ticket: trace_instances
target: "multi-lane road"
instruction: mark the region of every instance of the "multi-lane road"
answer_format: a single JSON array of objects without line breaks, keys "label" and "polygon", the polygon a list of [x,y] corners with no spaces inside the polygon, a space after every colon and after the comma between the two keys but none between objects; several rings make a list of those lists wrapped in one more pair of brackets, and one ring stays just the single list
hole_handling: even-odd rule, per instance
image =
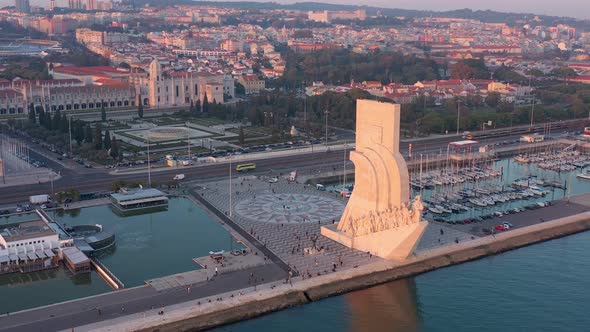
[{"label": "multi-lane road", "polygon": [[[110,189],[112,183],[119,180],[132,181],[142,181],[147,182],[147,172],[129,173],[118,175],[112,175],[105,169],[66,168],[56,160],[32,151],[31,156],[36,159],[44,161],[51,168],[61,173],[61,178],[52,183],[43,183],[31,185],[0,188],[0,199],[5,205],[25,201],[29,195],[57,192],[70,188],[76,188],[81,192],[88,192],[106,190]],[[270,153],[267,159],[259,159],[255,161],[257,166],[256,173],[283,172],[308,168],[332,166],[337,167],[341,166],[344,158],[342,149],[328,152],[305,153],[282,156],[274,156]],[[208,180],[228,176],[228,165],[223,163],[178,169],[162,170],[152,172],[151,177],[153,182],[170,182],[174,175],[180,172],[185,174],[187,180]],[[413,144],[412,151],[414,156],[420,154],[435,154],[445,150],[449,143],[461,139],[456,134],[431,138],[400,142],[400,151],[407,157],[409,144]],[[509,134],[504,136],[479,139],[482,144],[494,144],[498,142],[509,141],[514,142],[520,138],[520,134]],[[567,129],[558,129],[552,132],[553,137],[563,134]]]}]

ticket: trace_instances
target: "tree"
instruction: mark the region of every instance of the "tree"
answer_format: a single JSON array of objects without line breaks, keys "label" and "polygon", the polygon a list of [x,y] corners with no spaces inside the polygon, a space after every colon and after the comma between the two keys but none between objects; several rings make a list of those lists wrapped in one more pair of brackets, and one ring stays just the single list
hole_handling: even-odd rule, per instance
[{"label": "tree", "polygon": [[102,127],[100,123],[97,123],[95,129],[94,133],[94,137],[93,142],[96,150],[100,150],[103,148],[102,131]]},{"label": "tree", "polygon": [[61,122],[60,127],[62,132],[64,133],[68,133],[70,129],[70,128],[69,124],[68,119],[65,113],[62,113]]},{"label": "tree", "polygon": [[74,124],[73,134],[74,138],[78,144],[78,145],[82,145],[81,144],[84,139],[85,135],[84,128],[85,130],[84,125],[82,121],[75,121]]},{"label": "tree", "polygon": [[61,130],[61,111],[57,110],[54,114],[51,122],[52,124],[51,126],[53,130]]},{"label": "tree", "polygon": [[499,93],[497,92],[490,92],[487,97],[486,96],[485,103],[490,107],[496,107],[500,102],[501,98]]},{"label": "tree", "polygon": [[92,144],[93,140],[93,136],[91,126],[87,124],[85,127],[85,131],[84,138],[85,143]]},{"label": "tree", "polygon": [[237,82],[234,83],[235,89],[235,94],[240,95],[244,95],[245,93],[245,88],[241,83]]},{"label": "tree", "polygon": [[200,99],[197,99],[196,103],[195,104],[195,113],[197,114],[201,112],[202,112],[202,107]]},{"label": "tree", "polygon": [[106,123],[107,119],[106,111],[103,105],[101,108],[101,121]]},{"label": "tree", "polygon": [[115,139],[117,138],[113,136],[112,140],[110,143],[111,147],[110,148],[110,155],[113,159],[117,159],[119,156],[119,142]]},{"label": "tree", "polygon": [[140,97],[140,102],[138,106],[138,114],[139,118],[143,118],[144,114],[143,105],[141,102],[141,95]]},{"label": "tree", "polygon": [[195,111],[194,103],[192,99],[191,99],[190,103],[189,112],[192,115],[190,116],[194,116],[196,112]]},{"label": "tree", "polygon": [[38,117],[39,125],[44,127],[45,126],[44,121],[45,123],[45,116],[43,107],[41,105],[38,110]]},{"label": "tree", "polygon": [[32,102],[29,106],[29,119],[31,123],[36,123],[36,117],[35,108],[33,103]]},{"label": "tree", "polygon": [[209,111],[209,103],[208,98],[206,93],[204,96],[202,108],[202,112],[204,113],[208,113]]},{"label": "tree", "polygon": [[44,119],[45,128],[48,130],[52,130],[53,128],[52,129],[53,124],[52,119],[50,112],[45,112],[45,121]]},{"label": "tree", "polygon": [[239,144],[242,145],[245,143],[245,140],[243,127],[240,127],[239,130]]},{"label": "tree", "polygon": [[112,147],[112,143],[110,133],[108,129],[105,131],[103,143],[104,149],[108,150],[109,149]]},{"label": "tree", "polygon": [[486,79],[490,77],[489,72],[483,60],[479,59],[467,59],[458,62],[451,66],[451,74],[453,79]]}]

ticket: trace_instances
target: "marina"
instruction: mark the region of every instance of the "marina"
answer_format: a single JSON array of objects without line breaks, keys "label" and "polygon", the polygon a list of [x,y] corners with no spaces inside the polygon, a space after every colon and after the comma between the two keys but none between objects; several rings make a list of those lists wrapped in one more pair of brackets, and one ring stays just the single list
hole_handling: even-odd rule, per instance
[{"label": "marina", "polygon": [[427,207],[426,217],[432,221],[454,224],[475,223],[488,219],[549,206],[551,201],[590,192],[590,184],[582,182],[590,164],[590,155],[576,150],[574,145],[570,145],[563,149],[546,149],[535,153],[519,154],[512,158],[508,157],[501,159],[489,158],[470,162],[462,167],[451,161],[439,163],[439,167],[433,166],[416,170],[411,174],[412,195],[422,195]]},{"label": "marina", "polygon": [[[233,250],[242,250],[244,246],[236,241],[220,224],[215,221],[201,208],[186,198],[170,198],[168,210],[124,217],[115,214],[108,205],[104,205],[68,211],[58,210],[48,212],[49,216],[63,227],[63,235],[71,236],[74,244],[82,240],[87,244],[76,251],[77,247],[69,247],[65,252],[64,265],[55,264],[52,269],[38,272],[0,275],[0,293],[10,295],[13,291],[21,298],[18,305],[0,306],[0,310],[19,310],[106,292],[116,289],[145,285],[147,281],[170,275],[192,271],[197,271],[202,268],[192,258],[208,255],[210,249],[222,249],[229,253]],[[83,250],[87,246],[93,249],[87,256]],[[20,219],[25,220],[34,218],[21,216],[10,220]],[[101,250],[94,250],[93,246],[100,245]],[[5,223],[0,225],[0,229],[5,227]],[[116,242],[111,242],[116,235]]]}]

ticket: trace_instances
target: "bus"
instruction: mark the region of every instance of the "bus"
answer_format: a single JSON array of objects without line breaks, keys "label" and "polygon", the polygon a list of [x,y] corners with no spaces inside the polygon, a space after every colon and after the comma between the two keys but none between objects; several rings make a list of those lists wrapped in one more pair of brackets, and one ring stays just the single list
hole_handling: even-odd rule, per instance
[{"label": "bus", "polygon": [[248,163],[250,164],[241,164],[236,166],[236,171],[240,172],[243,171],[248,171],[256,169],[256,164],[252,163]]}]

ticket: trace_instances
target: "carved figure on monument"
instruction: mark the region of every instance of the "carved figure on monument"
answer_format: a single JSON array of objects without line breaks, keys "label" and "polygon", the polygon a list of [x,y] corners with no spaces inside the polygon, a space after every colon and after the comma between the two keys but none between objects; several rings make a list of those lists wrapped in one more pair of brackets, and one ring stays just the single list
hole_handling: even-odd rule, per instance
[{"label": "carved figure on monument", "polygon": [[424,205],[421,201],[421,196],[417,195],[414,200],[413,204],[412,205],[413,218],[413,222],[417,223],[421,221],[422,219],[422,213],[424,209]]}]

